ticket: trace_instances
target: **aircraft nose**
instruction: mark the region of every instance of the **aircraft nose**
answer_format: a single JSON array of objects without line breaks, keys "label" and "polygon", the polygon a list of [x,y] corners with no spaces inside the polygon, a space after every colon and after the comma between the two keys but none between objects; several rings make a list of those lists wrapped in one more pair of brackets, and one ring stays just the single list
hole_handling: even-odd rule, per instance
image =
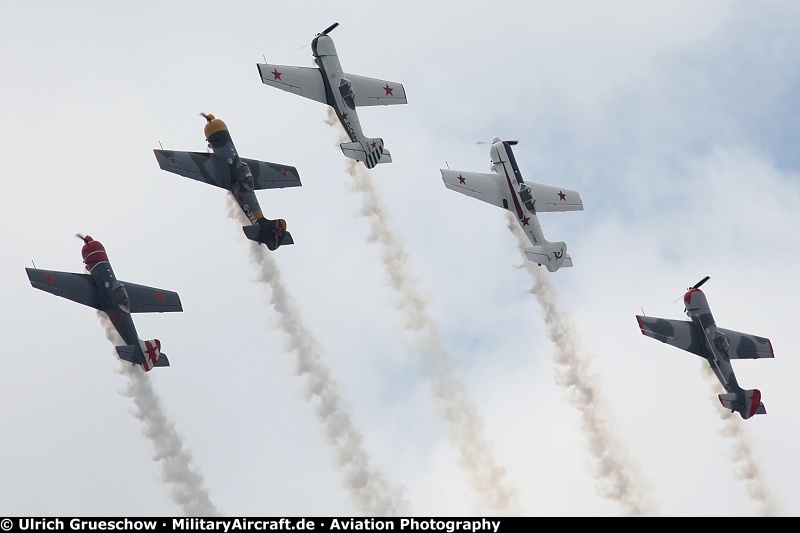
[{"label": "aircraft nose", "polygon": [[499,137],[495,136],[492,138],[492,142],[493,144],[496,143],[501,142],[501,139]]}]

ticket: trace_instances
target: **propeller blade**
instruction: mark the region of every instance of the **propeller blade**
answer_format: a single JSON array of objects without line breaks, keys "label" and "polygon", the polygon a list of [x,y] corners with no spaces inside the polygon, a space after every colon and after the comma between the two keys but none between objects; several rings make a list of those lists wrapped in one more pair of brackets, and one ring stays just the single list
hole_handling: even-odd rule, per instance
[{"label": "propeller blade", "polygon": [[[493,144],[500,141],[500,139],[498,139],[490,142],[486,141],[477,141],[476,144]],[[520,142],[517,140],[511,140],[507,141],[503,141],[512,146],[516,145]]]},{"label": "propeller blade", "polygon": [[85,243],[85,236],[79,233],[78,232],[75,236],[84,241]]},{"label": "propeller blade", "polygon": [[340,23],[336,22],[324,30],[320,35],[326,35],[331,31],[336,28],[339,24]]},{"label": "propeller blade", "polygon": [[202,112],[198,114],[203,117],[208,121],[206,122],[210,122],[212,120],[209,117],[209,115],[203,112]]},{"label": "propeller blade", "polygon": [[707,276],[705,277],[692,287],[693,289],[697,289],[710,279],[710,276]]}]

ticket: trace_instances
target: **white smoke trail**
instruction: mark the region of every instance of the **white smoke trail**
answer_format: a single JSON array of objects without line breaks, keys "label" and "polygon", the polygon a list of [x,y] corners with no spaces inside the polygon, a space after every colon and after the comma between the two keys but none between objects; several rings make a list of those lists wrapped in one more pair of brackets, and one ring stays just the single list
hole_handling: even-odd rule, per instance
[{"label": "white smoke trail", "polygon": [[[190,451],[184,449],[181,436],[176,432],[174,423],[168,419],[160,400],[153,388],[150,380],[141,367],[121,361],[120,373],[126,376],[130,380],[123,394],[133,400],[138,410],[132,413],[144,426],[143,434],[153,443],[155,450],[154,461],[161,461],[161,480],[171,487],[171,497],[174,503],[180,506],[184,514],[191,517],[219,517],[223,515],[210,500],[208,491],[204,486],[204,478],[192,464],[192,457]],[[116,346],[125,344],[104,312],[97,313],[109,341]]]},{"label": "white smoke trail", "polygon": [[[327,438],[336,453],[336,465],[344,474],[344,483],[359,510],[367,516],[401,516],[407,514],[408,503],[404,500],[400,491],[390,489],[380,472],[371,465],[369,456],[363,446],[363,438],[353,425],[352,418],[328,367],[324,364],[318,343],[304,325],[293,300],[287,292],[272,254],[264,246],[250,242],[250,257],[257,269],[257,280],[267,286],[271,292],[270,303],[278,314],[279,327],[287,336],[287,349],[297,355],[296,375],[307,377],[306,401],[319,400],[315,414],[324,427]],[[237,205],[229,195],[229,217],[243,224],[250,224]]]},{"label": "white smoke trail", "polygon": [[615,500],[623,505],[629,515],[642,516],[657,514],[657,507],[647,493],[649,489],[640,477],[638,469],[627,457],[625,451],[615,436],[610,423],[602,415],[609,412],[604,400],[598,378],[590,372],[588,359],[580,355],[579,338],[567,315],[558,305],[555,290],[543,268],[528,260],[522,250],[530,244],[514,217],[508,214],[507,222],[509,230],[517,236],[519,249],[523,257],[522,267],[528,271],[535,283],[529,291],[534,294],[541,307],[549,338],[556,346],[555,360],[557,364],[555,378],[557,383],[568,391],[570,403],[580,412],[584,431],[588,440],[588,449],[594,461],[594,473],[598,491],[603,497]]},{"label": "white smoke trail", "polygon": [[[433,394],[445,420],[449,425],[449,432],[458,449],[461,465],[467,472],[471,483],[481,496],[481,505],[486,507],[491,513],[501,515],[515,515],[520,514],[517,489],[509,485],[505,469],[498,465],[494,457],[492,447],[484,434],[484,422],[477,409],[468,397],[464,384],[456,375],[454,362],[443,347],[438,330],[428,312],[427,304],[416,286],[416,281],[409,272],[408,257],[403,245],[391,229],[391,222],[386,208],[372,184],[371,177],[362,163],[347,158],[346,170],[354,179],[354,190],[363,194],[363,201],[361,214],[369,218],[371,231],[367,242],[380,244],[380,255],[389,277],[389,281],[398,298],[397,306],[405,314],[406,328],[418,335],[418,349],[426,358],[433,383]],[[329,107],[327,124],[333,127],[339,124],[334,112]],[[340,142],[349,141],[340,127]]]},{"label": "white smoke trail", "polygon": [[724,408],[719,402],[717,389],[719,381],[707,362],[702,361],[702,374],[711,388],[714,402],[718,407],[717,412],[724,425],[719,433],[731,441],[731,445],[727,454],[734,464],[734,473],[737,479],[743,482],[747,493],[750,498],[760,505],[759,512],[760,516],[771,517],[779,515],[778,506],[773,496],[766,488],[763,473],[758,462],[750,439],[745,430],[744,423],[739,414]]}]

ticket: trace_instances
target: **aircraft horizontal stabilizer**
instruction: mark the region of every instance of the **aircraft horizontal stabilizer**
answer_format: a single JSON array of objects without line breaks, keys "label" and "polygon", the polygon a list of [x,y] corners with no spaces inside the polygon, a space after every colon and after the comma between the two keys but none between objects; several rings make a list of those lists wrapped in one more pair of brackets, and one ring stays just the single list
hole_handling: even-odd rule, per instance
[{"label": "aircraft horizontal stabilizer", "polygon": [[[247,226],[243,226],[243,232],[248,239],[266,245],[270,250],[274,250],[279,246],[294,244],[293,238],[289,232],[284,230],[283,233],[283,238],[277,246],[275,244],[275,238],[274,230],[264,229],[260,223]],[[269,221],[273,223],[272,228],[274,228],[274,221]]]},{"label": "aircraft horizontal stabilizer", "polygon": [[[143,357],[140,351],[140,347],[135,345],[124,345],[122,346],[117,346],[116,350],[120,358],[133,364],[139,365],[143,365]],[[165,353],[159,353],[155,367],[162,367],[171,366]]]},{"label": "aircraft horizontal stabilizer", "polygon": [[566,252],[566,244],[563,242],[547,243],[543,245],[531,246],[524,248],[525,255],[528,259],[540,265],[545,265],[549,272],[554,272],[563,267],[573,267],[571,257]]},{"label": "aircraft horizontal stabilizer", "polygon": [[729,409],[733,412],[739,412],[743,419],[747,419],[757,414],[766,414],[766,409],[764,405],[761,401],[761,392],[757,389],[753,389],[743,391],[745,401],[743,403],[737,393],[729,393],[717,395],[720,401],[725,408]]},{"label": "aircraft horizontal stabilizer", "polygon": [[258,238],[260,231],[258,225],[250,225],[248,226],[243,226],[243,231],[248,239],[254,241],[259,242]]},{"label": "aircraft horizontal stabilizer", "polygon": [[380,163],[391,163],[392,159],[389,151],[384,149],[382,139],[378,138],[367,139],[367,146],[374,147],[368,152],[365,150],[363,145],[359,142],[342,143],[340,146],[345,156],[352,159],[363,162],[370,169]]}]

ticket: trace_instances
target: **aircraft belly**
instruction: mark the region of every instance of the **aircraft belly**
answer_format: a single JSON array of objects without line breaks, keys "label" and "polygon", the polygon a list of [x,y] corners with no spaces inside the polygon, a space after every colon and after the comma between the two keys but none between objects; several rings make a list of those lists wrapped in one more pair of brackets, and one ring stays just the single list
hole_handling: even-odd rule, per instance
[{"label": "aircraft belly", "polygon": [[122,313],[112,307],[108,307],[103,310],[111,322],[117,332],[123,340],[125,345],[138,344],[138,336],[131,316],[125,313]]}]

